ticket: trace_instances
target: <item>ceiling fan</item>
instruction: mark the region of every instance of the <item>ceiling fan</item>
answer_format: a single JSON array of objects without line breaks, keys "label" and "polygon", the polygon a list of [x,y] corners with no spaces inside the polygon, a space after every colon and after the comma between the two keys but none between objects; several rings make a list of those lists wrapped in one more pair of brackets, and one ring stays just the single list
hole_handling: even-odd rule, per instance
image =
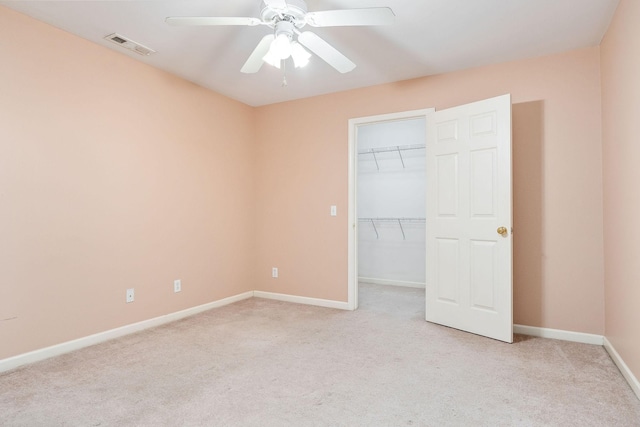
[{"label": "ceiling fan", "polygon": [[395,15],[389,7],[379,7],[308,12],[306,3],[302,0],[262,0],[260,18],[252,17],[167,17],[166,22],[171,25],[182,26],[253,26],[264,25],[274,29],[273,33],[263,37],[242,67],[241,73],[257,73],[265,62],[280,68],[282,62],[292,56],[295,67],[301,67],[307,64],[311,55],[306,49],[315,54],[341,73],[351,72],[356,65],[322,38],[310,31],[301,31],[307,24],[314,27],[388,25],[394,23]]}]

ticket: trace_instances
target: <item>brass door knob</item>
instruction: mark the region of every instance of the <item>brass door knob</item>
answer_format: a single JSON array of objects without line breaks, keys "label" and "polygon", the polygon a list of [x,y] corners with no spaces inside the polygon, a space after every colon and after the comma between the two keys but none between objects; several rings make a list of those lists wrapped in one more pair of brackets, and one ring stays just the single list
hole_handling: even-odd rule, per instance
[{"label": "brass door knob", "polygon": [[507,228],[505,227],[500,227],[497,229],[497,233],[503,236],[503,237],[506,236],[507,232]]}]

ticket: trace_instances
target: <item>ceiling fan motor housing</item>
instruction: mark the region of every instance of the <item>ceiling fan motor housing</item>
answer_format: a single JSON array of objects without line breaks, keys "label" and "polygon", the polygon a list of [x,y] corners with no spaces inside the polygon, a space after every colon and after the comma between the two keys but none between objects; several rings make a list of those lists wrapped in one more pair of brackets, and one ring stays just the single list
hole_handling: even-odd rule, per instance
[{"label": "ceiling fan motor housing", "polygon": [[[263,8],[261,12],[261,17],[264,22],[271,22],[273,26],[277,29],[278,24],[282,22],[290,22],[293,27],[301,28],[306,24],[305,17],[308,10],[306,3],[302,0],[286,0],[287,7],[285,11],[277,10],[270,7],[265,3],[263,1]],[[291,33],[294,32],[292,28]]]},{"label": "ceiling fan motor housing", "polygon": [[275,36],[276,38],[281,35],[285,35],[291,40],[293,37],[294,28],[294,24],[289,21],[280,21],[276,23],[275,28]]}]

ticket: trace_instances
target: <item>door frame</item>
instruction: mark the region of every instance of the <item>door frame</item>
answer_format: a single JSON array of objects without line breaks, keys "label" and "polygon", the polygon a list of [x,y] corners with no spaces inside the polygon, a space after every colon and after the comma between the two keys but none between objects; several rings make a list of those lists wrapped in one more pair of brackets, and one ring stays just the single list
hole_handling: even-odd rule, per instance
[{"label": "door frame", "polygon": [[357,151],[357,130],[359,126],[384,122],[406,120],[420,118],[425,118],[425,145],[427,141],[427,128],[430,122],[430,116],[435,112],[435,108],[422,109],[349,119],[348,146],[348,159],[349,163],[348,168],[348,224],[348,310],[354,310],[358,308],[358,260],[357,245],[358,231],[357,208],[357,178],[358,174],[357,163],[358,156]]}]

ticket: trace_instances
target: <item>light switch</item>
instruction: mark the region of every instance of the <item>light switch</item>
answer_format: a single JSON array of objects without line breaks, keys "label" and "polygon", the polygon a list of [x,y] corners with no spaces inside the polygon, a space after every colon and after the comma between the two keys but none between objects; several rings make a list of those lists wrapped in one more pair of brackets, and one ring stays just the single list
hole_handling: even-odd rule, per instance
[{"label": "light switch", "polygon": [[337,216],[337,207],[336,205],[332,205],[330,211],[330,215],[333,216]]}]

